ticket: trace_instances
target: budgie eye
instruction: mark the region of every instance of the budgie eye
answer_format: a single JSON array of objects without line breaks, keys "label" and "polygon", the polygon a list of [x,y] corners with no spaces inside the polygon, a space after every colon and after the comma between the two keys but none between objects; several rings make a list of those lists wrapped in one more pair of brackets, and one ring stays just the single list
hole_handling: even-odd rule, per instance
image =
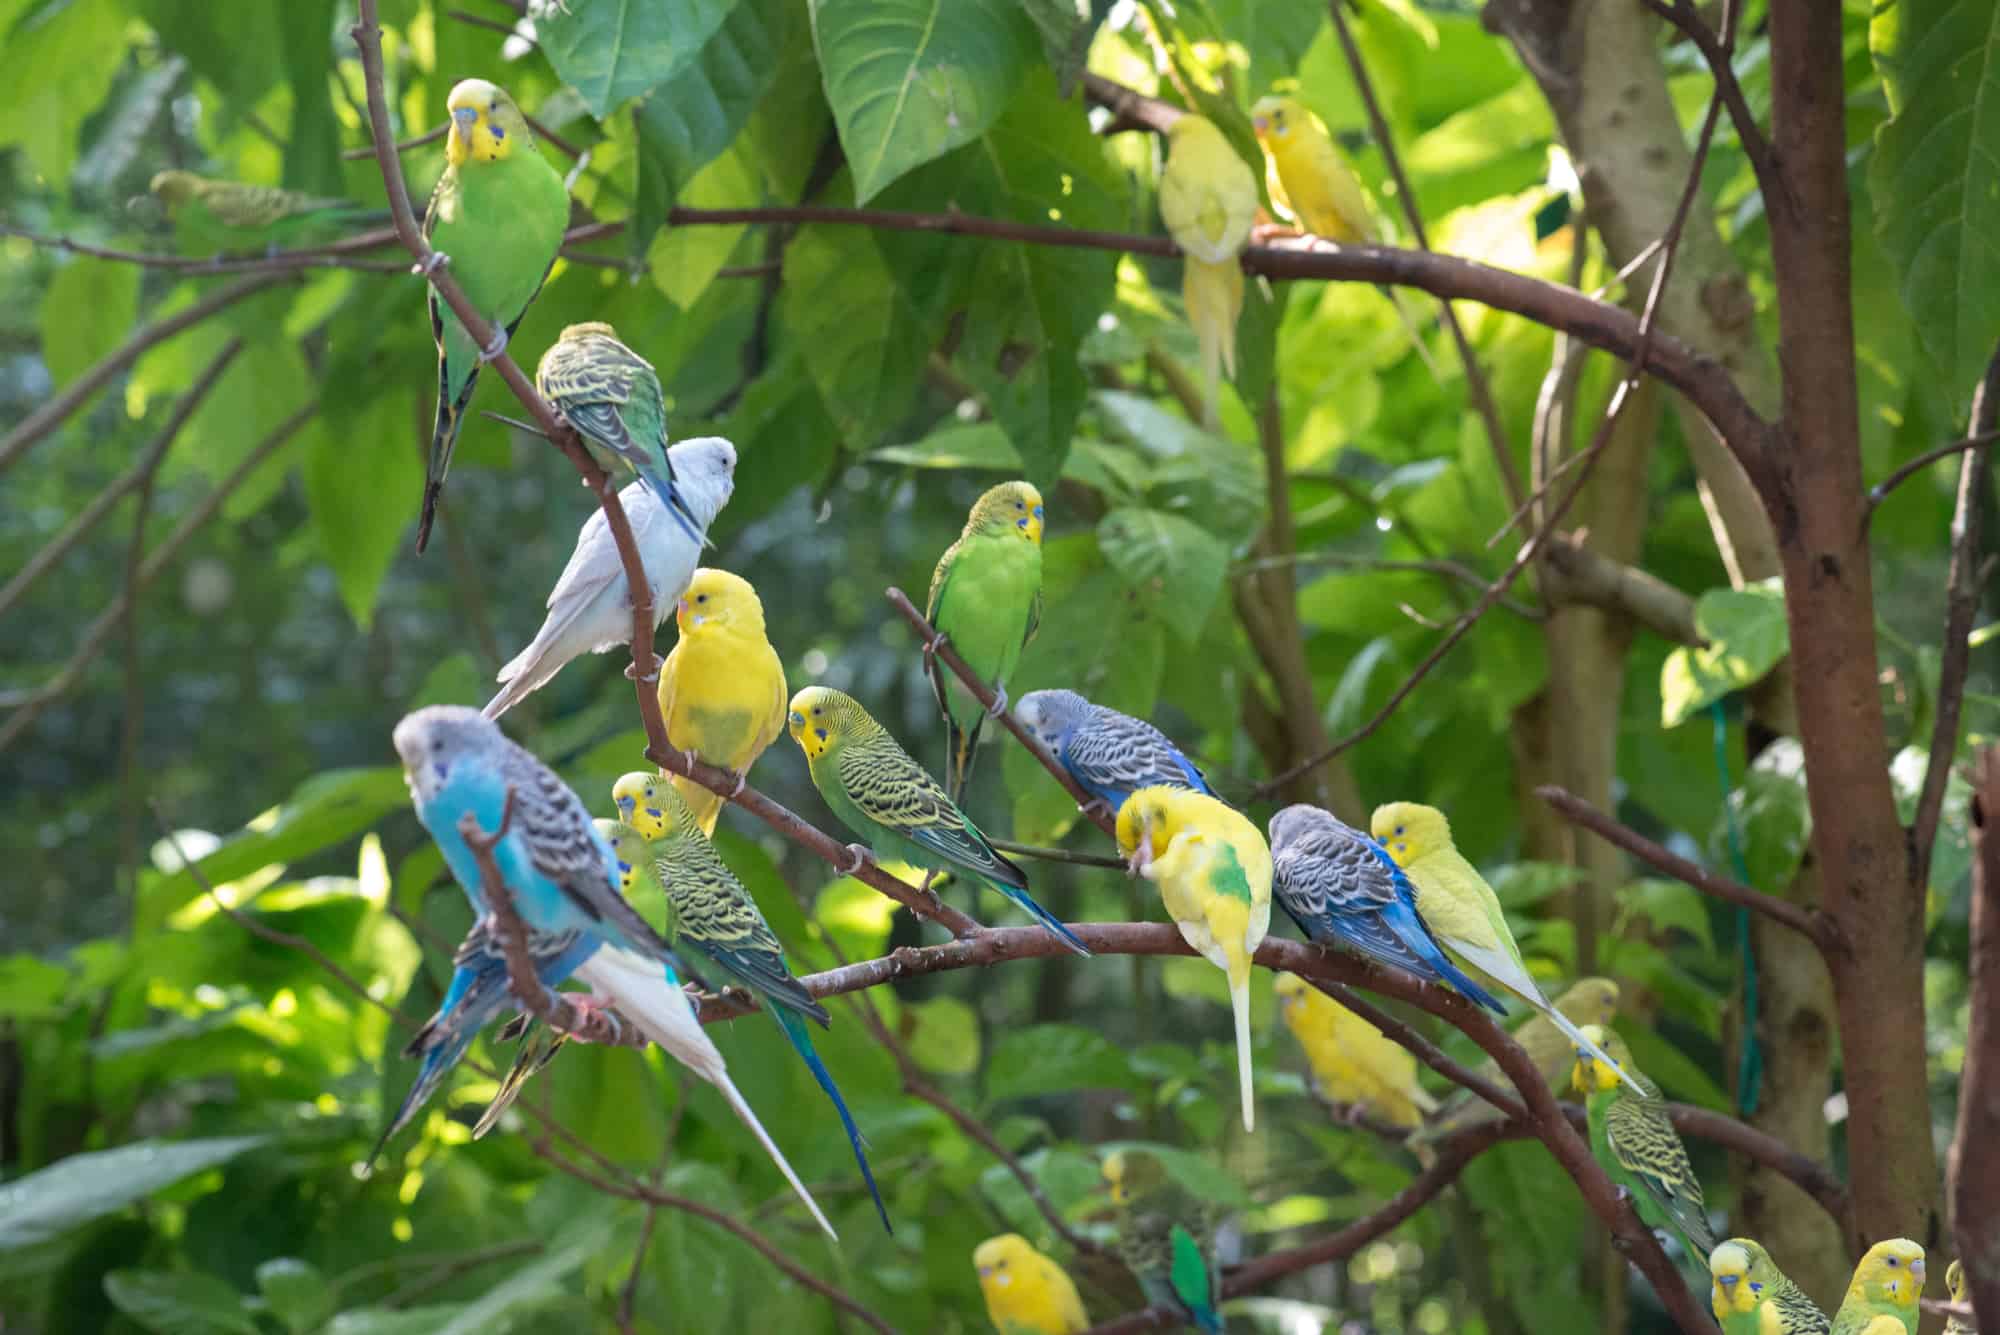
[{"label": "budgie eye", "polygon": [[696,602],[699,603],[706,603],[708,600],[708,595],[704,594],[697,595]]},{"label": "budgie eye", "polygon": [[1899,1260],[1894,1256],[1886,1258],[1886,1263],[1889,1267],[1894,1268],[1899,1265]]},{"label": "budgie eye", "polygon": [[1405,833],[1405,826],[1399,825],[1394,828],[1393,833],[1398,836],[1403,836]]},{"label": "budgie eye", "polygon": [[803,725],[805,721],[804,716],[797,711],[791,711],[789,715],[789,721],[795,725]]}]

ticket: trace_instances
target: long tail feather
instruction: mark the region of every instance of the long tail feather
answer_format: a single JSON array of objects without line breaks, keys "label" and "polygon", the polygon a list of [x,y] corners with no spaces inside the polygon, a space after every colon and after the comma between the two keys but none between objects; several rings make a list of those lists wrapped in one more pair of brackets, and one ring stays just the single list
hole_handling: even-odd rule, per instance
[{"label": "long tail feather", "polygon": [[1650,1096],[1650,1092],[1601,1048],[1587,1039],[1576,1026],[1547,1000],[1533,980],[1511,954],[1454,941],[1452,947],[1500,986],[1511,992],[1547,1019],[1575,1045],[1617,1071],[1625,1084],[1640,1096]]},{"label": "long tail feather", "polygon": [[530,1027],[513,1064],[503,1079],[494,1097],[473,1128],[472,1139],[481,1139],[497,1125],[502,1115],[516,1099],[528,1080],[548,1065],[565,1041],[565,1035],[545,1033],[534,1029],[530,1019]]},{"label": "long tail feather", "polygon": [[436,517],[439,499],[449,468],[453,451],[478,378],[476,366],[456,397],[448,397],[443,359],[441,355],[439,396],[432,440],[428,457],[426,483],[416,541],[416,550],[420,555],[425,551]]},{"label": "long tail feather", "polygon": [[781,1007],[769,1007],[770,1011],[791,1043],[837,1111],[847,1135],[858,1166],[885,1230],[893,1236],[893,1228],[866,1156],[863,1139],[835,1082],[814,1049],[804,1020],[796,1013]]},{"label": "long tail feather", "polygon": [[974,718],[969,726],[961,726],[947,712],[947,735],[949,750],[947,781],[948,793],[954,803],[961,803],[964,791],[968,783],[984,718],[983,714]]},{"label": "long tail feather", "polygon": [[1232,1009],[1234,1013],[1235,1033],[1238,1061],[1243,1124],[1246,1131],[1254,1131],[1254,1114],[1252,1064],[1252,1043],[1250,1029],[1250,1002],[1247,976],[1241,981],[1231,980],[1230,989]]},{"label": "long tail feather", "polygon": [[1067,926],[1025,892],[1011,887],[1004,887],[1003,893],[1050,931],[1059,937],[1071,951],[1085,957],[1091,956],[1092,952]]}]

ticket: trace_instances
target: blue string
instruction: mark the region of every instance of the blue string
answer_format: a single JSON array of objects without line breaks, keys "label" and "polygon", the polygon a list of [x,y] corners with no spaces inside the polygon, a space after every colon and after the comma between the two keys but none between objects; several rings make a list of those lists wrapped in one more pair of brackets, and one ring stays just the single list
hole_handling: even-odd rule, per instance
[{"label": "blue string", "polygon": [[[1753,1114],[1759,1105],[1764,1062],[1757,1034],[1759,1007],[1758,975],[1751,934],[1751,919],[1748,907],[1737,907],[1736,926],[1744,982],[1743,1013],[1737,1089],[1738,1112],[1746,1116]],[[1728,755],[1727,713],[1721,698],[1711,704],[1715,758],[1725,817],[1727,845],[1736,879],[1747,885],[1750,880],[1736,810],[1730,799],[1732,787]]]}]

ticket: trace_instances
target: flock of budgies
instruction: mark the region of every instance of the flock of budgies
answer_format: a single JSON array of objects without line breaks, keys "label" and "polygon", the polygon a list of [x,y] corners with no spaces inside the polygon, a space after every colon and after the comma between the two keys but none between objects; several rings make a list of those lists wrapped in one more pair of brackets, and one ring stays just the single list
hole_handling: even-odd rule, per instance
[{"label": "flock of budgies", "polygon": [[[720,1091],[830,1238],[834,1229],[734,1084],[684,985],[738,984],[769,1012],[836,1110],[884,1229],[892,1226],[859,1129],[810,1035],[832,1017],[790,970],[782,944],[711,840],[723,804],[782,731],[790,731],[829,810],[855,835],[849,872],[871,857],[968,878],[1001,894],[1080,956],[1088,943],[1033,898],[1028,877],[962,809],[983,725],[1010,707],[1006,688],[1041,617],[1044,498],[1024,480],[991,487],[936,566],[925,613],[938,635],[921,650],[945,738],[942,783],[850,695],[817,684],[790,694],[753,586],[725,569],[699,567],[708,529],[731,497],[736,451],[719,437],[668,443],[665,399],[654,369],[602,323],[568,327],[537,365],[537,388],[594,450],[637,474],[620,494],[644,567],[657,626],[671,609],[680,635],[660,669],[656,692],[670,745],[738,777],[729,795],[671,773],[631,772],[612,787],[614,818],[600,818],[549,768],[502,733],[496,720],[576,657],[630,642],[632,595],[604,513],[593,510],[551,592],[540,631],[499,673],[500,689],[482,710],[436,705],[407,715],[393,733],[418,815],[476,912],[439,1010],[406,1047],[421,1069],[374,1154],[422,1108],[486,1026],[520,1009],[487,895],[496,877],[528,930],[527,951],[543,988],[577,979],[591,990],[572,1002],[630,1025]],[[1750,1238],[1714,1239],[1699,1182],[1661,1096],[1612,1029],[1620,988],[1609,978],[1577,979],[1552,1003],[1529,971],[1492,887],[1455,848],[1444,812],[1408,801],[1378,806],[1364,832],[1311,805],[1286,806],[1260,831],[1158,728],[1063,689],[1028,692],[1011,711],[1111,825],[1128,872],[1152,882],[1187,944],[1226,975],[1236,1041],[1242,1126],[1255,1128],[1249,999],[1274,900],[1310,941],[1410,973],[1500,1015],[1509,995],[1533,1012],[1515,1036],[1545,1080],[1586,1099],[1591,1152],[1649,1226],[1672,1235],[1709,1268],[1712,1308],[1726,1335],[1915,1335],[1924,1249],[1896,1238],[1867,1251],[1831,1323]],[[568,217],[568,192],[503,89],[470,79],[451,90],[447,166],[427,209],[424,232],[465,293],[499,332],[481,348],[432,292],[429,311],[439,354],[438,404],[417,547],[424,547],[480,365],[501,353],[554,262]],[[1199,338],[1211,418],[1244,295],[1239,264],[1259,202],[1256,179],[1213,123],[1185,114],[1172,126],[1159,206],[1186,259],[1184,303]],[[1464,1096],[1444,1104],[1420,1086],[1413,1054],[1313,983],[1281,973],[1274,990],[1318,1095],[1418,1147],[1496,1114]],[[1149,1298],[1205,1332],[1222,1331],[1217,1208],[1178,1184],[1156,1155],[1124,1148],[1101,1160],[1116,1252]],[[1293,98],[1267,97],[1253,111],[1276,202],[1310,232],[1340,244],[1379,236],[1366,196],[1319,121]],[[1089,1325],[1078,1290],[1058,1264],[1015,1233],[986,1240],[972,1257],[993,1324],[1005,1335],[1060,1335]],[[348,218],[342,203],[164,172],[153,187],[184,227],[282,228]],[[483,1135],[564,1042],[521,1015],[502,1029],[521,1049],[474,1134]],[[995,698],[989,706],[939,660],[947,642]],[[1954,1298],[1964,1286],[1956,1263],[1946,1277]]]}]

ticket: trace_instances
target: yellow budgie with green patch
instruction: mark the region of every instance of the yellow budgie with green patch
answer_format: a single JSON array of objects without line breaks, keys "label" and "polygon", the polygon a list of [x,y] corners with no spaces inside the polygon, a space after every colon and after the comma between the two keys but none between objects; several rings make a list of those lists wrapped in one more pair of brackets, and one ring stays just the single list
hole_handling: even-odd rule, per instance
[{"label": "yellow budgie with green patch", "polygon": [[1477,870],[1455,849],[1446,815],[1437,809],[1408,801],[1378,806],[1371,818],[1371,835],[1384,846],[1415,887],[1417,912],[1445,949],[1478,978],[1513,993],[1551,1023],[1573,1043],[1617,1071],[1621,1079],[1636,1092],[1644,1092],[1632,1076],[1550,1003],[1528,971],[1495,892]]}]

